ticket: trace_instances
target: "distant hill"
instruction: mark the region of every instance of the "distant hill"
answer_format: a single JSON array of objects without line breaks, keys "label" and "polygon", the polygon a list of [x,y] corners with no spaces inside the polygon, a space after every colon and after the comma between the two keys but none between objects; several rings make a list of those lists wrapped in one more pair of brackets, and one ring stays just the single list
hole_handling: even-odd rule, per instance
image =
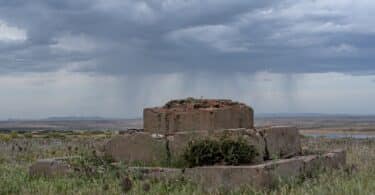
[{"label": "distant hill", "polygon": [[[256,113],[255,116],[257,118],[268,118],[287,117],[296,117],[300,118],[301,117],[361,117],[366,116],[368,115],[363,115],[345,114],[333,114],[315,113]],[[369,115],[367,116],[371,116],[373,115]]]},{"label": "distant hill", "polygon": [[18,131],[41,130],[125,130],[131,128],[142,128],[143,124],[142,119],[108,119],[100,117],[52,117],[41,120],[42,119],[34,120],[16,120],[0,121],[0,132],[5,131]]},{"label": "distant hill", "polygon": [[77,121],[94,120],[110,120],[107,118],[96,116],[83,117],[69,116],[63,116],[61,117],[49,117],[45,119],[41,119],[41,121]]}]

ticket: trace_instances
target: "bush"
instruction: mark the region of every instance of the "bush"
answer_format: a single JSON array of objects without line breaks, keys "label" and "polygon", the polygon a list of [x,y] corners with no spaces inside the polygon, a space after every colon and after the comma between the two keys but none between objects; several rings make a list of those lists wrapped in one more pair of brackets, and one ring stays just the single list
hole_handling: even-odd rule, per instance
[{"label": "bush", "polygon": [[0,141],[7,142],[8,142],[13,139],[12,138],[10,135],[4,134],[0,134]]},{"label": "bush", "polygon": [[64,139],[67,137],[61,133],[57,132],[50,132],[43,138],[47,138],[60,139]]},{"label": "bush", "polygon": [[32,133],[28,132],[29,133],[25,133],[24,136],[26,138],[32,138],[33,137]]},{"label": "bush", "polygon": [[216,140],[207,139],[203,140],[199,140],[190,142],[188,146],[184,152],[183,157],[189,167],[201,166],[206,165],[222,164],[233,165],[248,164],[252,163],[254,159],[258,154],[254,146],[249,144],[245,141],[241,139],[235,140],[226,139]]},{"label": "bush", "polygon": [[84,176],[93,177],[99,177],[106,173],[114,168],[112,164],[113,160],[106,157],[100,157],[94,154],[89,154],[91,155],[82,155],[82,157],[78,158],[69,159],[68,162],[75,171]]},{"label": "bush", "polygon": [[11,138],[14,139],[19,138],[19,136],[17,132],[13,131],[10,133]]},{"label": "bush", "polygon": [[224,158],[224,162],[229,165],[233,165],[246,164],[252,163],[254,157],[258,155],[258,153],[253,145],[250,145],[243,140],[233,141],[235,140],[224,140],[223,142],[222,140],[221,148],[222,154]]},{"label": "bush", "polygon": [[189,166],[191,167],[203,165],[212,165],[222,161],[223,158],[220,147],[220,142],[213,140],[201,140],[194,142],[190,142],[186,150],[183,155]]}]

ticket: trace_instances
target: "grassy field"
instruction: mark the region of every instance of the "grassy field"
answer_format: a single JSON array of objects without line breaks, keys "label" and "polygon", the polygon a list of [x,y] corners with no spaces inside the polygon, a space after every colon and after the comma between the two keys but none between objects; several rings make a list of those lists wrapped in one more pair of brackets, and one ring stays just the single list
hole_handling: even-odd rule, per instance
[{"label": "grassy field", "polygon": [[[28,174],[28,166],[37,159],[71,155],[91,154],[95,151],[100,151],[104,143],[112,136],[110,132],[99,132],[89,133],[85,132],[75,133],[55,133],[42,135],[20,134],[15,133],[5,134],[0,134],[0,194],[117,194],[121,194],[127,191],[127,194],[204,194],[200,187],[185,181],[171,181],[167,182],[143,181],[131,178],[131,184],[130,186],[126,172],[126,166],[118,170],[105,169],[104,171],[97,171],[94,175],[82,174],[77,174],[59,178],[30,177]],[[256,191],[250,188],[245,188],[229,193],[233,194],[307,194],[375,194],[375,139],[365,139],[361,140],[347,139],[338,139],[332,140],[321,138],[303,138],[303,146],[316,150],[328,150],[336,148],[345,148],[348,153],[348,164],[353,165],[341,170],[321,173],[318,177],[297,182],[281,184],[273,189],[261,191]]]}]

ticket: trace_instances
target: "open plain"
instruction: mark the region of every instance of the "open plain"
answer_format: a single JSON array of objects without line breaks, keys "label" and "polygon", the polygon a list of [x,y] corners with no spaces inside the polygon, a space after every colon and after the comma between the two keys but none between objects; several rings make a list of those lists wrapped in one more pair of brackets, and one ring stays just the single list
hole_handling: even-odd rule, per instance
[{"label": "open plain", "polygon": [[[120,194],[126,192],[133,194],[204,194],[200,187],[195,184],[183,180],[163,181],[145,180],[129,173],[129,165],[123,164],[114,168],[113,165],[97,158],[101,153],[106,142],[124,130],[114,127],[101,130],[95,128],[86,130],[69,127],[69,123],[65,121],[65,130],[60,131],[56,129],[40,131],[17,131],[13,129],[0,132],[0,194]],[[362,139],[348,138],[337,138],[333,139],[321,137],[302,136],[302,146],[316,151],[342,148],[347,151],[347,167],[334,171],[323,172],[313,178],[301,178],[294,181],[282,182],[270,189],[259,190],[249,187],[229,192],[219,191],[215,193],[247,194],[375,194],[375,139],[370,137]],[[314,133],[324,132],[337,133],[352,131],[372,135],[375,121],[373,117],[359,118],[337,116],[329,118],[309,117],[258,117],[256,125],[263,126],[272,124],[283,125],[297,125],[303,135],[305,132]],[[53,178],[45,177],[34,177],[29,175],[28,171],[29,166],[38,159],[58,157],[62,156],[85,156],[77,164],[77,169],[83,169],[79,174],[75,173],[62,177]],[[134,125],[143,123],[132,121],[133,127],[142,127]],[[98,123],[90,121],[84,123]]]}]

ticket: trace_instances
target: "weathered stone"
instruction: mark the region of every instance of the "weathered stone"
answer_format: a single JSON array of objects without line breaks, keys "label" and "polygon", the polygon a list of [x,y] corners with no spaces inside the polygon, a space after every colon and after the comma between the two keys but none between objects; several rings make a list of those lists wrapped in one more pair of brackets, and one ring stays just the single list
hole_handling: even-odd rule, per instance
[{"label": "weathered stone", "polygon": [[121,161],[130,163],[133,162],[137,162],[146,164],[151,165],[156,164],[167,161],[167,149],[166,140],[164,136],[162,135],[143,132],[134,132],[136,133],[131,133],[117,136],[113,138],[106,144],[105,149],[105,155],[112,157],[116,161]]},{"label": "weathered stone", "polygon": [[293,127],[283,126],[273,126],[275,127],[264,128],[259,130],[259,131],[265,139],[267,156],[268,159],[274,159],[290,157],[295,156],[301,154],[302,151],[299,132],[297,128]]},{"label": "weathered stone", "polygon": [[183,173],[183,169],[171,168],[151,167],[129,167],[128,169],[133,175],[141,177],[141,179],[161,180],[173,180],[181,178]]},{"label": "weathered stone", "polygon": [[312,177],[315,175],[322,169],[323,165],[321,159],[319,155],[310,155],[306,156],[296,157],[303,161],[304,165],[303,176],[308,177]]},{"label": "weathered stone", "polygon": [[300,177],[309,176],[313,173],[319,173],[315,171],[330,169],[336,169],[345,165],[345,160],[346,158],[344,150],[334,150],[334,151],[321,155],[317,155],[299,156],[288,159],[284,159],[269,161],[262,164],[249,166],[214,166],[190,168],[185,170],[184,176],[191,181],[201,185],[207,192],[215,192],[221,189],[228,190],[235,190],[245,186],[251,186],[261,188],[265,188],[273,186],[281,181],[290,181],[294,179],[299,179]]},{"label": "weathered stone", "polygon": [[315,155],[299,156],[288,159],[272,160],[262,164],[247,166],[208,166],[183,169],[142,167],[129,167],[129,171],[134,174],[139,176],[143,179],[170,180],[180,179],[181,177],[199,185],[204,188],[205,191],[212,193],[224,190],[224,191],[235,190],[245,187],[266,188],[273,186],[281,182],[286,182],[306,176],[315,175],[321,170],[339,168],[345,165],[345,151],[341,150],[334,150],[334,151],[321,155]]},{"label": "weathered stone", "polygon": [[235,140],[241,139],[245,141],[250,145],[253,145],[258,153],[254,160],[254,163],[259,163],[263,161],[265,154],[265,144],[264,140],[259,133],[252,129],[227,129],[229,130],[206,131],[182,132],[178,132],[173,135],[167,136],[168,144],[172,160],[181,157],[181,156],[191,141],[206,139],[214,139],[218,140],[224,138]]},{"label": "weathered stone", "polygon": [[67,175],[73,171],[70,166],[66,161],[68,159],[64,158],[56,158],[54,159],[43,159],[39,160],[30,166],[29,170],[29,174],[32,176],[43,176],[50,177],[59,176],[63,176]]},{"label": "weathered stone", "polygon": [[324,168],[327,169],[336,169],[344,167],[346,163],[346,151],[344,150],[338,149],[330,152],[321,156],[321,160],[323,161]]},{"label": "weathered stone", "polygon": [[223,190],[227,191],[241,188],[242,187],[249,187],[262,188],[272,186],[270,174],[262,167],[254,166],[210,166],[208,167],[199,167],[186,169],[184,173],[184,177],[188,180],[195,183],[199,184],[203,187],[205,191],[210,192],[218,192],[219,190]]},{"label": "weathered stone", "polygon": [[320,171],[324,170],[328,170],[341,168],[345,166],[346,164],[346,154],[345,150],[334,150],[330,152],[320,155],[311,155],[295,157],[297,159],[302,160],[304,164],[303,167],[303,176],[310,177],[312,177],[319,173]]},{"label": "weathered stone", "polygon": [[257,165],[254,166],[254,167],[262,169],[266,171],[270,176],[271,181],[270,181],[273,185],[281,181],[289,181],[295,179],[301,175],[303,174],[304,168],[304,163],[300,158],[296,157],[297,158],[286,159],[282,159],[274,161],[270,161],[263,164]]},{"label": "weathered stone", "polygon": [[241,103],[233,102],[228,100],[185,99],[187,100],[176,100],[168,102],[164,107],[150,108],[144,109],[144,131],[166,134],[182,131],[217,130],[222,129],[245,128],[253,128],[253,109]]},{"label": "weathered stone", "polygon": [[[178,132],[165,136],[161,134],[152,134],[148,132],[144,132],[138,131],[129,133],[113,138],[106,146],[105,153],[112,157],[118,161],[125,161],[129,162],[138,161],[144,162],[148,164],[155,162],[160,162],[161,158],[165,161],[169,157],[174,160],[181,156],[181,155],[192,140],[203,139],[219,139],[223,137],[227,137],[231,139],[236,139],[240,138],[246,141],[251,145],[253,145],[259,154],[256,158],[254,163],[263,162],[263,159],[274,159],[294,156],[301,153],[301,146],[299,134],[296,128],[288,127],[272,127],[263,129],[259,131],[252,129],[233,129],[209,131],[196,131]],[[169,143],[165,143],[167,139]]]}]

